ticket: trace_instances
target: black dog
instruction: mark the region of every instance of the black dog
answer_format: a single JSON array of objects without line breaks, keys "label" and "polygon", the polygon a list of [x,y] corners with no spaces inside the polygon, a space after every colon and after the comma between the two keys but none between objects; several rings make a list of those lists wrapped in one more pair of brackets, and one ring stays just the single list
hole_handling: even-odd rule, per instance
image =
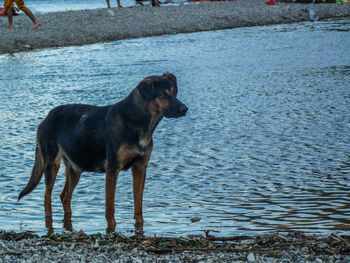
[{"label": "black dog", "polygon": [[35,163],[28,183],[18,196],[18,200],[36,188],[44,172],[46,188],[44,201],[46,224],[47,228],[52,229],[52,219],[51,194],[59,167],[62,158],[66,168],[66,180],[64,188],[60,196],[64,211],[64,219],[71,227],[71,203],[72,193],[79,181],[80,176],[83,171],[106,173],[105,215],[108,225],[107,232],[115,231],[116,222],[114,217],[115,193],[118,172],[132,168],[134,203],[134,216],[137,226],[142,227],[143,223],[142,206],[142,200],[147,166],[150,158],[153,146],[152,135],[156,127],[163,117],[172,118],[177,118],[185,115],[188,109],[181,101],[176,98],[178,91],[176,77],[170,73],[165,73],[161,76],[150,76],[141,81],[133,91],[123,100],[115,104],[102,107],[80,104],[62,105],[52,109],[39,126],[37,132]]}]

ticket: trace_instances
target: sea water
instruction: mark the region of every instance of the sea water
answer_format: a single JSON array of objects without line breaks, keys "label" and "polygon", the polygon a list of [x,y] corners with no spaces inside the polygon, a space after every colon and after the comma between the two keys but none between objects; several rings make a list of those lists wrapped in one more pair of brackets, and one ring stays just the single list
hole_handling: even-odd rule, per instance
[{"label": "sea water", "polygon": [[[0,56],[0,229],[19,231],[30,230],[41,234],[45,233],[43,200],[44,190],[44,178],[34,191],[18,202],[17,197],[29,179],[34,157],[36,129],[51,108],[66,103],[112,104],[124,98],[144,77],[169,71],[178,77],[179,97],[190,109],[184,118],[162,120],[154,134],[154,148],[147,172],[144,199],[145,234],[174,235],[203,234],[207,229],[216,235],[230,235],[276,231],[337,232],[350,234],[350,59],[348,51],[350,19],[335,20],[244,28],[126,40],[75,47],[47,49]],[[72,199],[73,228],[89,233],[104,232],[106,225],[104,214],[104,174],[83,173]],[[131,234],[134,228],[132,185],[131,175],[130,171],[120,173],[116,193],[116,209],[117,231]],[[55,232],[62,232],[63,210],[59,199],[64,183],[64,170],[62,167],[57,177],[52,200]],[[200,222],[191,222],[192,217],[200,217]]]}]

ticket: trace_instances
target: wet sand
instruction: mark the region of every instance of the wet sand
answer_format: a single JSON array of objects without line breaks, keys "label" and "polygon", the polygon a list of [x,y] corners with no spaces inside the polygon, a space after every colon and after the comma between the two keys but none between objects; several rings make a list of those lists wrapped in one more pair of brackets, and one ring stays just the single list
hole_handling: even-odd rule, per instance
[{"label": "wet sand", "polygon": [[175,6],[163,6],[156,8],[148,6],[140,7],[115,8],[109,9],[105,8],[90,10],[55,12],[37,15],[41,25],[37,30],[33,31],[31,21],[24,13],[14,18],[15,29],[11,30],[4,29],[7,25],[7,17],[0,17],[1,38],[0,45],[0,53],[11,53],[36,49],[88,44],[126,39],[178,33],[184,33],[232,28],[246,26],[265,25],[283,23],[289,23],[308,20],[310,19],[309,13],[300,9],[312,7],[319,20],[340,17],[350,17],[350,4],[341,5],[331,4],[311,4],[281,3],[271,6],[267,6],[264,0],[235,0],[228,2],[204,2],[197,4],[186,4]]}]

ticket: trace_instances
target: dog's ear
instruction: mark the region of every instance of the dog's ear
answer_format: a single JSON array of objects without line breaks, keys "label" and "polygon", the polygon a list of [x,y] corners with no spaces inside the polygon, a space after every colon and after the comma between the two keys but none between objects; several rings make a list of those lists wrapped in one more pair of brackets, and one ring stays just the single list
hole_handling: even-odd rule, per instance
[{"label": "dog's ear", "polygon": [[163,75],[163,77],[167,77],[165,78],[169,79],[176,84],[177,84],[177,80],[175,76],[176,75],[171,74],[173,73],[165,72]]},{"label": "dog's ear", "polygon": [[162,78],[167,80],[171,87],[173,87],[175,90],[175,94],[174,92],[175,96],[176,96],[178,92],[177,84],[177,80],[175,76],[171,73],[167,72],[163,74]]},{"label": "dog's ear", "polygon": [[161,94],[164,89],[165,88],[169,88],[173,85],[176,89],[176,94],[177,92],[177,82],[176,77],[172,74],[167,72],[160,76],[152,76],[148,77],[141,81],[137,87],[142,97],[146,102],[150,102],[154,99]]},{"label": "dog's ear", "polygon": [[139,83],[138,88],[139,91],[142,97],[146,102],[150,102],[155,98],[154,85],[155,80],[151,79],[145,79]]}]

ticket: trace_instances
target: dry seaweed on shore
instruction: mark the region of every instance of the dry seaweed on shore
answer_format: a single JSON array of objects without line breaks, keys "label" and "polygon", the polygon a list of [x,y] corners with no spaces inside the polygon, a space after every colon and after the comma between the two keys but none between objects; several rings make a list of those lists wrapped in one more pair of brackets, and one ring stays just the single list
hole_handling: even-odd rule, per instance
[{"label": "dry seaweed on shore", "polygon": [[88,235],[81,230],[78,232],[65,232],[61,234],[55,234],[40,236],[32,232],[7,232],[0,230],[0,239],[6,241],[17,242],[21,240],[27,240],[34,239],[37,245],[45,246],[43,245],[58,246],[62,244],[71,248],[82,246],[89,246],[96,250],[104,246],[109,250],[115,250],[130,251],[134,250],[143,251],[150,253],[159,254],[187,252],[225,252],[250,253],[277,256],[283,251],[290,251],[303,249],[314,255],[350,255],[350,236],[332,234],[327,236],[319,235],[309,235],[295,232],[268,234],[249,236],[215,237],[208,234],[184,237],[163,237],[127,236],[119,232],[106,235],[101,233]]}]

